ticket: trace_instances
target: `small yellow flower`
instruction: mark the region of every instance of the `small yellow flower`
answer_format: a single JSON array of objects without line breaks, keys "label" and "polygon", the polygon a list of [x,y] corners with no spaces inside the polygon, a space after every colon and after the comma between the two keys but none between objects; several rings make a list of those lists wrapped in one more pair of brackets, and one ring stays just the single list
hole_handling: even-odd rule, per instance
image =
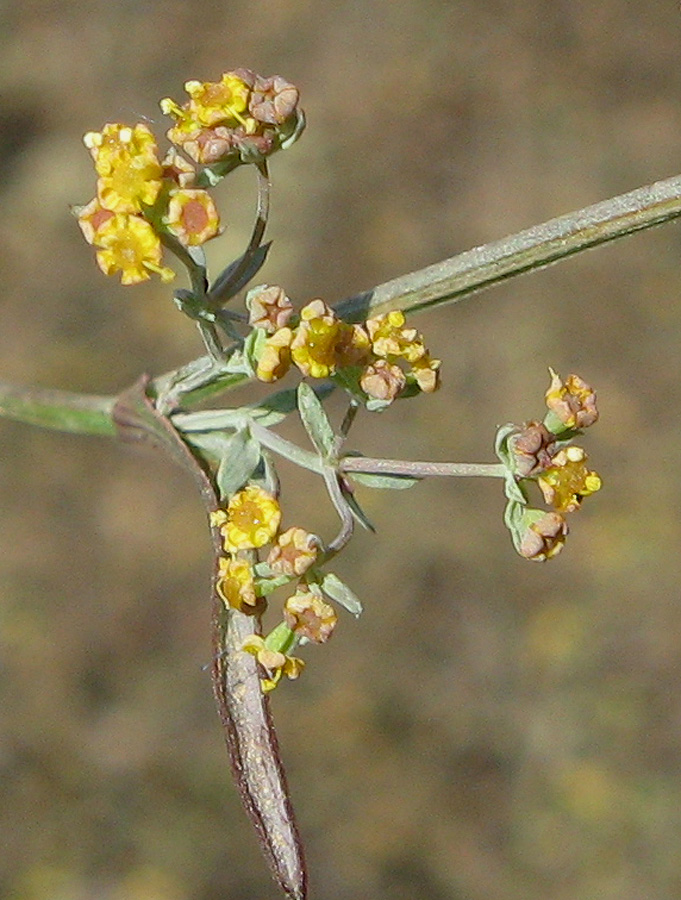
[{"label": "small yellow flower", "polygon": [[138,124],[132,128],[116,124],[105,125],[101,133],[91,132],[85,135],[84,142],[93,156],[99,177],[97,185],[99,199],[103,207],[114,212],[134,214],[142,211],[143,205],[153,205],[161,189],[163,170],[158,158],[155,140],[147,125]]},{"label": "small yellow flower", "polygon": [[431,358],[427,351],[423,356],[413,363],[411,368],[411,372],[418,386],[423,393],[431,393],[437,390],[440,384],[440,376],[439,372],[442,360]]},{"label": "small yellow flower", "polygon": [[550,368],[551,382],[545,396],[546,404],[549,409],[566,429],[582,429],[594,424],[597,420],[599,415],[596,403],[596,395],[592,388],[577,375],[572,374],[563,382],[559,375]]},{"label": "small yellow flower", "polygon": [[316,643],[324,643],[330,638],[337,623],[337,617],[333,608],[325,602],[319,593],[309,590],[300,590],[286,600],[284,608],[284,618],[288,626],[300,637],[304,637]]},{"label": "small yellow flower", "polygon": [[546,502],[550,504],[559,512],[572,512],[579,508],[583,498],[598,491],[601,486],[601,480],[597,473],[587,469],[586,464],[587,455],[581,447],[570,446],[559,451],[551,460],[551,465],[537,478]]},{"label": "small yellow flower", "polygon": [[139,216],[117,213],[102,223],[94,233],[94,243],[101,248],[97,253],[97,262],[104,274],[111,275],[121,271],[121,283],[125,285],[139,283],[148,279],[151,272],[158,274],[165,283],[173,279],[175,274],[171,269],[161,266],[161,247],[159,239],[151,225]]},{"label": "small yellow flower", "polygon": [[267,563],[276,575],[302,576],[315,562],[319,553],[320,543],[317,537],[298,527],[292,527],[279,535],[267,559]]},{"label": "small yellow flower", "polygon": [[337,348],[342,339],[343,324],[322,300],[318,299],[310,302],[300,312],[301,321],[295,333],[291,346],[291,357],[296,365],[304,375],[314,378],[325,378],[334,373],[337,365]]},{"label": "small yellow flower", "polygon": [[201,245],[218,234],[220,225],[218,213],[212,198],[205,190],[197,189],[178,189],[170,192],[170,200],[167,212],[164,218],[164,223],[177,237],[181,243],[187,246]]},{"label": "small yellow flower", "polygon": [[216,583],[216,590],[226,605],[245,613],[253,613],[258,611],[259,599],[256,595],[253,570],[249,561],[241,558],[221,557],[219,561],[219,571]]},{"label": "small yellow flower", "polygon": [[221,518],[214,513],[210,521],[219,527],[223,536],[225,549],[230,553],[239,550],[256,549],[263,546],[272,540],[278,529],[281,518],[281,511],[276,498],[259,486],[250,485],[233,496],[228,505],[225,520],[218,524]]},{"label": "small yellow flower", "polygon": [[250,92],[249,86],[233,72],[223,73],[221,81],[215,83],[209,82],[189,81],[183,86],[190,97],[188,110],[193,119],[206,128],[222,124],[244,124],[244,113],[247,109]]},{"label": "small yellow flower", "polygon": [[372,344],[373,352],[379,357],[385,358],[396,357],[403,357],[408,363],[413,363],[422,358],[426,353],[422,337],[415,328],[405,328],[405,316],[401,311],[395,310],[381,316],[367,320],[366,325]]},{"label": "small yellow flower", "polygon": [[288,372],[291,362],[291,344],[293,337],[293,332],[289,327],[279,329],[265,341],[256,369],[256,376],[258,380],[269,383],[279,380]]},{"label": "small yellow flower", "polygon": [[252,635],[245,639],[241,646],[242,650],[253,655],[269,676],[261,681],[261,688],[265,694],[276,687],[283,674],[293,681],[300,676],[305,665],[304,661],[298,658],[287,655],[277,650],[270,649],[266,646],[265,641],[260,635]]}]

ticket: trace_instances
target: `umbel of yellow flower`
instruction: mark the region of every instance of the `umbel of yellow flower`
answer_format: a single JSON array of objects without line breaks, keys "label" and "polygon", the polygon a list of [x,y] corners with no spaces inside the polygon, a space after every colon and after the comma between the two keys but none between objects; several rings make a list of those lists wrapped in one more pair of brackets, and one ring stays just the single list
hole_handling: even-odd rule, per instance
[{"label": "umbel of yellow flower", "polygon": [[277,532],[281,519],[281,510],[275,497],[258,485],[250,485],[234,495],[230,501],[226,511],[221,509],[212,512],[210,517],[211,525],[219,528],[223,537],[225,550],[231,553],[241,550],[257,549],[271,541]]}]

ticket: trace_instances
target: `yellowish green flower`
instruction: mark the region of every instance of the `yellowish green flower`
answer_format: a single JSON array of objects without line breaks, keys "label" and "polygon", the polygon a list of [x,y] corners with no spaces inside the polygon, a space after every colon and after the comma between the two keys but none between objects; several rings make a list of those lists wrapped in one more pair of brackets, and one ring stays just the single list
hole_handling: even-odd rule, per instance
[{"label": "yellowish green flower", "polygon": [[238,557],[220,557],[219,562],[219,570],[216,585],[216,590],[226,605],[245,613],[253,613],[259,611],[263,604],[256,595],[253,569],[249,561]]},{"label": "yellowish green flower", "polygon": [[163,282],[167,282],[173,279],[175,274],[171,269],[161,266],[161,247],[159,239],[151,225],[139,216],[116,213],[101,224],[94,233],[94,244],[100,248],[97,253],[97,262],[104,274],[111,275],[121,271],[121,283],[125,285],[136,284],[149,279],[151,273],[157,273]]},{"label": "yellowish green flower", "polygon": [[292,680],[298,679],[305,665],[303,660],[286,654],[280,651],[269,649],[261,635],[251,635],[243,641],[241,649],[255,656],[258,662],[267,673],[268,677],[261,680],[261,688],[265,694],[275,688],[283,675]]},{"label": "yellowish green flower", "polygon": [[315,563],[320,549],[320,540],[315,536],[298,527],[291,527],[279,535],[267,558],[268,565],[275,574],[293,577],[300,577]]},{"label": "yellowish green flower", "polygon": [[275,497],[259,486],[250,485],[234,495],[230,501],[226,510],[216,510],[211,515],[211,525],[220,528],[224,541],[225,550],[231,553],[240,550],[256,549],[262,547],[273,539],[278,529],[281,518],[281,510]]},{"label": "yellowish green flower", "polygon": [[572,512],[579,508],[583,498],[598,491],[601,486],[601,480],[596,472],[588,470],[586,464],[587,456],[582,448],[571,445],[559,451],[551,460],[551,466],[539,475],[538,482],[546,502],[550,504],[559,512]]},{"label": "yellowish green flower", "polygon": [[315,643],[324,643],[331,637],[337,622],[337,617],[333,607],[326,603],[318,592],[311,590],[300,590],[286,600],[284,608],[284,619],[288,626],[295,632],[298,637],[303,637]]},{"label": "yellowish green flower", "polygon": [[98,197],[103,207],[118,213],[139,213],[144,205],[148,206],[154,203],[162,186],[163,169],[157,155],[157,148],[153,135],[146,125],[140,124],[132,127],[116,124],[107,124],[101,133],[91,132],[85,135],[84,142],[92,154],[99,177],[97,185]]},{"label": "yellowish green flower", "polygon": [[170,200],[167,212],[164,218],[164,223],[177,237],[181,243],[187,246],[201,245],[218,234],[220,225],[218,213],[214,203],[207,191],[199,189],[177,189],[170,192]]},{"label": "yellowish green flower", "polygon": [[288,372],[291,364],[291,344],[293,337],[293,331],[287,327],[283,327],[267,338],[256,367],[256,377],[263,382],[270,383],[280,379]]}]

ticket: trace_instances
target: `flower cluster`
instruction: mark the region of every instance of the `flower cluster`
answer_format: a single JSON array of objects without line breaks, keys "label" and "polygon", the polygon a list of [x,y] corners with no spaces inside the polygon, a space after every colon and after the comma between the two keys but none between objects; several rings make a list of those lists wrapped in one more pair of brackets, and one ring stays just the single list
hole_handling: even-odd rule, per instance
[{"label": "flower cluster", "polygon": [[[264,613],[266,605],[265,594],[279,585],[296,582],[296,591],[284,603],[283,621],[266,636],[254,635],[245,642],[242,649],[255,655],[266,676],[261,682],[264,691],[272,690],[284,674],[291,679],[298,678],[305,663],[291,653],[300,642],[324,643],[329,639],[336,625],[336,615],[333,608],[324,598],[315,567],[319,560],[321,543],[317,537],[295,526],[280,533],[281,510],[277,499],[262,487],[252,483],[235,494],[224,509],[215,510],[211,515],[211,525],[220,531],[225,555],[220,558],[216,589],[227,607],[251,615]],[[269,544],[270,548],[265,561],[258,562],[257,551]]]},{"label": "flower cluster", "polygon": [[353,385],[376,404],[387,405],[406,392],[434,392],[439,385],[440,360],[432,358],[424,344],[422,335],[415,329],[406,327],[404,314],[398,310],[368,320],[363,324],[344,323],[321,299],[312,300],[301,309],[295,327],[291,325],[294,314],[293,306],[280,288],[262,287],[252,290],[247,299],[251,324],[267,333],[257,364],[256,375],[260,381],[271,382],[283,378],[293,363],[304,376],[319,379],[340,375],[346,387]]},{"label": "flower cluster", "polygon": [[[138,284],[156,273],[166,283],[174,278],[174,270],[162,264],[162,243],[189,248],[200,246],[221,232],[217,207],[207,190],[237,164],[261,162],[267,155],[291,143],[302,130],[304,119],[298,107],[298,90],[279,76],[264,78],[245,69],[224,74],[218,83],[189,81],[185,86],[191,98],[183,107],[166,98],[161,103],[162,110],[176,120],[167,135],[172,145],[163,159],[149,126],[139,123],[133,126],[115,123],[105,125],[101,132],[89,132],[83,139],[92,156],[98,178],[96,196],[90,203],[74,210],[86,240],[97,248],[96,259],[101,270],[109,276],[120,272],[123,285]],[[205,167],[199,172],[178,150]]]},{"label": "flower cluster", "polygon": [[[601,486],[600,476],[588,468],[586,451],[572,443],[574,437],[598,420],[595,392],[579,376],[571,375],[564,381],[551,369],[551,384],[545,395],[548,412],[542,422],[532,421],[520,428],[512,425],[501,428],[497,440],[497,453],[509,468],[510,476],[507,485],[508,504],[505,518],[519,554],[528,559],[540,561],[551,558],[561,551],[569,529],[564,515],[579,509],[584,498],[598,491]],[[551,510],[530,508],[525,488],[529,482],[536,482],[546,503]]]},{"label": "flower cluster", "polygon": [[258,162],[276,150],[289,145],[300,133],[304,125],[304,117],[298,105],[299,93],[297,88],[280,76],[263,77],[247,69],[239,69],[224,74],[218,83],[190,81],[185,84],[185,89],[190,98],[182,107],[168,97],[160,102],[162,111],[176,121],[167,134],[168,139],[198,163],[205,165],[241,162],[248,163]]}]

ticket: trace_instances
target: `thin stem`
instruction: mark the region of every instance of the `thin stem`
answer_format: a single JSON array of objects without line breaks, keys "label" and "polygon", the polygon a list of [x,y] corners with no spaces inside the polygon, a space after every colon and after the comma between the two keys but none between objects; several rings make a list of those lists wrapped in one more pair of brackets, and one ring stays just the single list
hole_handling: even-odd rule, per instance
[{"label": "thin stem", "polygon": [[557,218],[514,235],[481,246],[346,299],[335,307],[337,314],[349,321],[358,321],[364,318],[397,309],[413,311],[459,301],[465,297],[513,276],[542,267],[595,246],[671,220],[681,215],[681,175],[644,187]]},{"label": "thin stem", "polygon": [[51,389],[31,388],[21,387],[0,381],[0,416],[33,425],[66,432],[110,436],[116,436],[116,429],[112,415],[116,397],[91,395]]},{"label": "thin stem", "polygon": [[333,540],[327,546],[324,558],[326,562],[339,552],[350,540],[354,531],[354,521],[350,507],[343,494],[336,471],[329,467],[325,467],[323,471],[324,481],[331,500],[341,520],[341,527],[339,532]]},{"label": "thin stem", "polygon": [[369,474],[401,475],[416,478],[421,478],[430,476],[461,477],[492,477],[507,478],[508,470],[503,464],[451,463],[425,462],[348,456],[342,459],[339,466],[340,471],[350,474],[354,472]]}]

